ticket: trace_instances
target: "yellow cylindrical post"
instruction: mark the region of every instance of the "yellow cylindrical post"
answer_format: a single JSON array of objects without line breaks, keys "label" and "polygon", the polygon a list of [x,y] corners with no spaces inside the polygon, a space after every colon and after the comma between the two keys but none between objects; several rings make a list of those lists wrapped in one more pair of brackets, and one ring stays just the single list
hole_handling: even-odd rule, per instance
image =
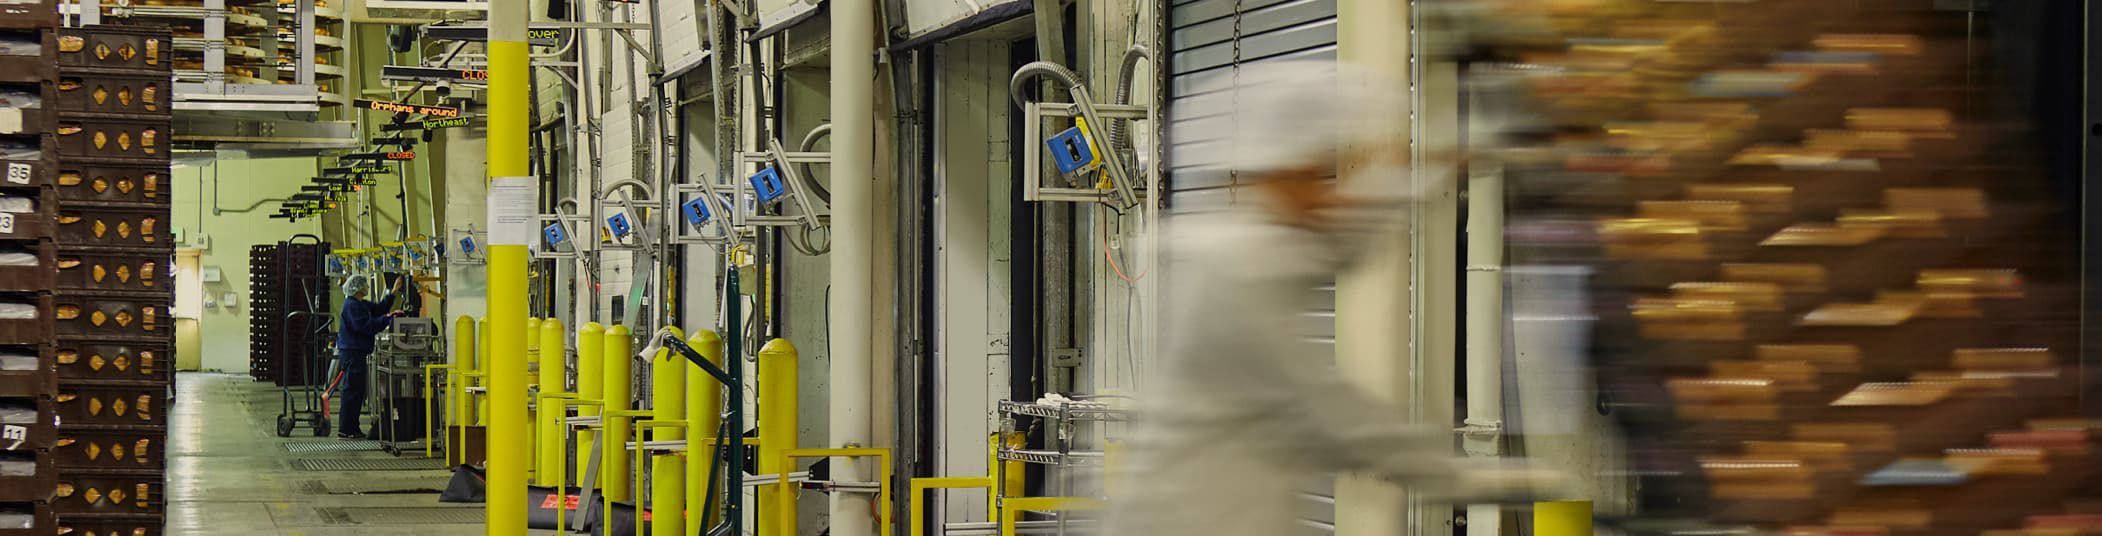
[{"label": "yellow cylindrical post", "polygon": [[1533,514],[1534,534],[1538,536],[1593,536],[1593,508],[1590,500],[1571,500],[1569,501],[1551,501],[1535,503]]},{"label": "yellow cylindrical post", "polygon": [[[797,351],[793,344],[784,339],[773,339],[763,346],[758,355],[758,424],[760,441],[758,463],[761,475],[781,474],[779,454],[783,450],[796,448],[798,444],[798,374]],[[781,509],[795,509],[794,494],[786,494],[787,500],[780,499],[783,495],[774,486],[785,485],[779,483],[758,488],[758,527],[760,536],[796,536],[795,516],[781,516]]]},{"label": "yellow cylindrical post", "polygon": [[477,324],[471,316],[461,315],[456,320],[451,340],[453,344],[453,368],[449,374],[447,385],[447,421],[448,466],[464,462],[465,427],[475,422],[474,408],[478,405],[467,401],[466,387],[473,382],[472,375],[477,369]]},{"label": "yellow cylindrical post", "polygon": [[630,501],[628,457],[625,447],[630,440],[632,418],[620,416],[618,412],[630,409],[632,343],[631,332],[626,326],[615,325],[605,330],[603,380],[602,456],[600,472],[607,512],[611,512],[611,501]]},{"label": "yellow cylindrical post", "polygon": [[488,317],[478,319],[476,336],[478,340],[475,346],[476,356],[476,373],[480,379],[475,384],[486,388],[481,395],[473,396],[476,415],[475,424],[479,426],[487,426],[490,420],[487,388],[489,384],[490,364],[489,354],[490,350],[490,323]]},{"label": "yellow cylindrical post", "polygon": [[[720,515],[703,515],[707,497],[716,491],[708,486],[708,470],[717,461],[711,458],[714,449],[706,445],[705,440],[715,436],[721,420],[722,404],[722,384],[698,365],[689,362],[686,395],[689,445],[686,504],[688,514],[687,533],[695,536],[713,526]],[[722,339],[714,331],[697,329],[687,340],[688,345],[716,366],[722,367]],[[739,435],[733,431],[733,439]]]},{"label": "yellow cylindrical post", "polygon": [[[524,326],[524,359],[527,365],[526,385],[529,392],[539,384],[538,373],[538,355],[541,319],[537,317],[527,317]],[[541,426],[541,422],[530,400],[525,412],[527,427],[525,440],[522,444],[527,462],[527,474],[530,482],[539,483],[537,476],[539,466],[538,431]]]},{"label": "yellow cylindrical post", "polygon": [[[1002,461],[998,454],[1003,435],[996,430],[988,439],[988,477],[994,479],[994,485],[999,486],[997,496],[989,496],[987,502],[989,519],[999,519],[1000,513],[999,498],[1023,497],[1026,493],[1026,463],[1019,461]],[[1026,444],[1026,435],[1017,432],[1005,435],[1004,441],[1009,448],[1020,448]]]},{"label": "yellow cylindrical post", "polygon": [[[605,328],[596,322],[589,322],[580,327],[577,333],[578,356],[577,360],[579,371],[577,382],[580,401],[588,402],[600,400],[604,391],[603,374],[604,368]],[[581,471],[588,466],[588,459],[596,442],[598,431],[586,429],[579,432],[575,466]],[[595,416],[601,414],[598,405],[579,405],[578,412],[580,416]],[[579,487],[597,487],[599,482],[578,482]]]},{"label": "yellow cylindrical post", "polygon": [[[679,455],[661,455],[654,458],[652,465],[650,500],[652,513],[651,532],[654,536],[684,536],[684,517],[681,513],[686,505],[685,467],[684,458]],[[686,368],[693,366],[683,356],[667,349],[658,351],[652,358],[652,417],[654,421],[686,423]],[[660,427],[652,429],[652,440],[679,440],[687,437],[682,427]],[[684,336],[675,328],[671,328],[672,336]]]},{"label": "yellow cylindrical post", "polygon": [[538,335],[540,360],[538,372],[539,391],[542,396],[539,408],[537,443],[538,468],[535,473],[538,485],[559,487],[567,484],[565,461],[567,456],[565,445],[566,434],[562,432],[566,415],[558,401],[544,397],[551,394],[566,392],[566,331],[559,319],[549,318],[539,323]]},{"label": "yellow cylindrical post", "polygon": [[486,499],[486,533],[492,536],[514,536],[526,533],[527,477],[530,459],[522,445],[529,445],[530,422],[527,418],[527,368],[525,346],[530,333],[525,330],[528,305],[528,244],[533,238],[532,207],[520,203],[537,203],[537,184],[529,167],[530,68],[528,61],[527,29],[531,7],[529,0],[490,0],[487,19],[486,61],[488,66],[485,143],[487,148],[489,245],[486,257],[487,304],[490,320],[490,354],[494,356],[489,379],[491,418],[487,436],[488,472]]}]

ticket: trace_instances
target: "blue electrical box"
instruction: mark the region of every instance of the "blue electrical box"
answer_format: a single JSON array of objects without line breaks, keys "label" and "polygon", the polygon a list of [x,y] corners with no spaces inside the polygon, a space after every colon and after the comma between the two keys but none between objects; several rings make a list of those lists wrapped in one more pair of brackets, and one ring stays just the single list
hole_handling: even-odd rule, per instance
[{"label": "blue electrical box", "polygon": [[769,166],[749,178],[759,203],[765,204],[774,202],[784,194],[786,189],[784,181],[778,170]]},{"label": "blue electrical box", "polygon": [[626,213],[620,213],[612,216],[607,219],[609,229],[616,238],[626,238],[633,230],[630,222]]},{"label": "blue electrical box", "polygon": [[476,251],[475,243],[472,237],[464,237],[460,239],[461,252],[471,254]]},{"label": "blue electrical box", "polygon": [[550,225],[543,229],[543,234],[546,240],[546,244],[550,246],[560,244],[567,241],[569,237],[565,228],[561,223],[557,222]]},{"label": "blue electrical box", "polygon": [[707,222],[712,216],[704,198],[700,197],[695,197],[682,204],[682,211],[690,225],[698,226]]},{"label": "blue electrical box", "polygon": [[1100,158],[1093,150],[1086,131],[1079,126],[1075,126],[1057,134],[1046,140],[1047,149],[1051,155],[1054,164],[1061,173],[1076,174],[1091,170],[1100,164]]}]

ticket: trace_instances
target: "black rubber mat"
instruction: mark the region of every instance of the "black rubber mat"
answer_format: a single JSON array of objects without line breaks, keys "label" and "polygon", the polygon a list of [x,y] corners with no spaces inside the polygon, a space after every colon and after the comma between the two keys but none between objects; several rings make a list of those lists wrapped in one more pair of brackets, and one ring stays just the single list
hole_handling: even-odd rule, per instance
[{"label": "black rubber mat", "polygon": [[441,470],[445,468],[445,461],[441,459],[409,458],[304,458],[292,460],[293,469],[305,471],[394,471],[417,470]]},{"label": "black rubber mat", "polygon": [[362,451],[375,451],[380,450],[380,442],[376,440],[323,440],[321,441],[303,441],[284,443],[283,447],[289,452],[298,453]]},{"label": "black rubber mat", "polygon": [[302,488],[305,493],[312,495],[398,494],[429,493],[433,494],[441,492],[447,482],[442,476],[435,478],[395,479],[317,480],[307,481],[302,484]]},{"label": "black rubber mat", "polygon": [[318,509],[321,517],[331,525],[405,525],[480,524],[484,522],[485,512],[483,507],[326,507]]}]

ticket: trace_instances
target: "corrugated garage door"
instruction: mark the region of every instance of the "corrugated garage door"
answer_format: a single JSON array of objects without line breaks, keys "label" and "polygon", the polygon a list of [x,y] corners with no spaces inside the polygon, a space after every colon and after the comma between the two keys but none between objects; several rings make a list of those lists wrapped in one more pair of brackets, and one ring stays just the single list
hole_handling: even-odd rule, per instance
[{"label": "corrugated garage door", "polygon": [[[1168,16],[1169,81],[1166,135],[1170,213],[1186,213],[1218,210],[1247,200],[1237,200],[1241,178],[1219,157],[1232,152],[1219,147],[1233,130],[1230,116],[1241,68],[1266,62],[1302,60],[1337,60],[1337,0],[1176,0]],[[1306,312],[1302,336],[1325,345],[1333,356],[1334,330],[1334,288],[1319,288],[1312,309]],[[1307,525],[1328,533],[1333,531],[1334,508],[1332,479],[1310,478],[1302,517]]]}]

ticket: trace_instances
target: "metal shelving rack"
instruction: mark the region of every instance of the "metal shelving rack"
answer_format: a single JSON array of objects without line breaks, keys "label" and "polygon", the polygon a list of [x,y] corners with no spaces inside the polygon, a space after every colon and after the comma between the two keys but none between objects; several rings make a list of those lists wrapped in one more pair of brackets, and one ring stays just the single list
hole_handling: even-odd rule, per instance
[{"label": "metal shelving rack", "polygon": [[[1074,482],[1078,468],[1101,468],[1105,463],[1106,451],[1075,449],[1081,426],[1128,422],[1134,419],[1134,412],[1093,402],[1077,401],[1064,404],[1047,404],[1032,402],[1000,401],[997,408],[1001,422],[1001,439],[1019,432],[1017,416],[1043,419],[1052,432],[1050,449],[1031,449],[1011,447],[1005,440],[998,441],[996,456],[1001,461],[1017,461],[1048,466],[1054,469],[1057,486],[1046,489],[1046,494],[1053,496],[1072,496],[1078,492]],[[993,502],[1001,506],[1010,497],[1005,494],[1005,486],[996,483],[1007,482],[1007,463],[996,463],[992,469],[994,477]],[[1066,533],[1067,518],[1061,514],[1056,524],[1060,536]]]},{"label": "metal shelving rack", "polygon": [[[174,107],[178,111],[274,111],[311,112],[326,104],[346,103],[340,94],[323,94],[320,79],[334,78],[325,85],[341,85],[342,71],[339,66],[328,75],[320,74],[316,64],[319,52],[340,55],[342,24],[340,10],[324,10],[316,6],[329,0],[159,0],[78,0],[66,10],[77,17],[76,24],[98,24],[110,19],[171,26],[176,29]],[[329,27],[333,46],[323,45],[316,32],[301,29]],[[332,59],[321,59],[338,66]]]}]

